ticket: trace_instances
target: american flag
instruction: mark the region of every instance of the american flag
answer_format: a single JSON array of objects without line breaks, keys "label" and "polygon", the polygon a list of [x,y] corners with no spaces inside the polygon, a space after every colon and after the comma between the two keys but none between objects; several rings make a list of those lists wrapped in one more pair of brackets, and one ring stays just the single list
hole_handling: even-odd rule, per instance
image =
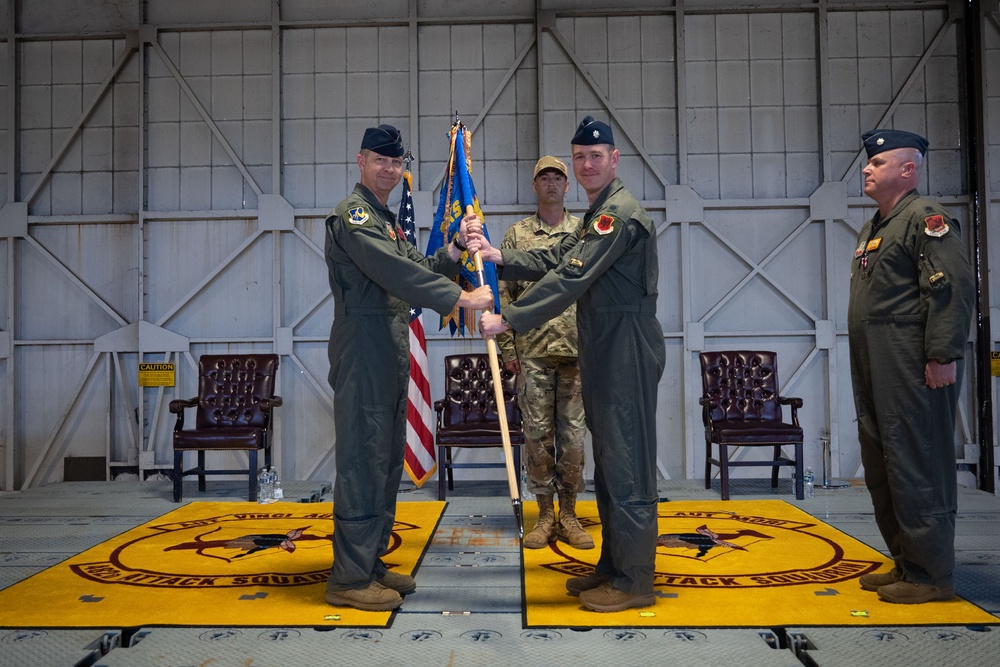
[{"label": "american flag", "polygon": [[[422,309],[411,305],[409,325],[410,375],[408,390],[406,442],[404,463],[407,474],[419,489],[434,473],[436,469],[433,429],[433,409],[431,404],[425,336],[422,318]],[[398,217],[399,222],[408,241],[416,247],[416,231],[412,195],[412,177],[408,168],[403,177],[403,188]]]}]

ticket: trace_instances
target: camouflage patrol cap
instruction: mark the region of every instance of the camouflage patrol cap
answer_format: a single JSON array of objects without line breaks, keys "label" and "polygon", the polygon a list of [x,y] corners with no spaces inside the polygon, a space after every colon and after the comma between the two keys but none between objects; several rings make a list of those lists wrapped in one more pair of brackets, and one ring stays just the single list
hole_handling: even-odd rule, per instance
[{"label": "camouflage patrol cap", "polygon": [[560,173],[568,179],[568,167],[562,160],[550,155],[546,155],[539,159],[534,167],[533,178],[537,178],[540,173],[547,170],[554,170]]}]

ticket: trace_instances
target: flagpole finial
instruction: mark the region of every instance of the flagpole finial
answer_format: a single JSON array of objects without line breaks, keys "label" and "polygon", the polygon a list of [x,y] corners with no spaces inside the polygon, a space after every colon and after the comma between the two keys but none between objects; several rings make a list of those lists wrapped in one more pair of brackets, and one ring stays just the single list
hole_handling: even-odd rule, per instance
[{"label": "flagpole finial", "polygon": [[415,160],[414,156],[409,148],[407,148],[406,152],[403,158],[404,163],[406,163],[406,168],[409,169],[410,164]]}]

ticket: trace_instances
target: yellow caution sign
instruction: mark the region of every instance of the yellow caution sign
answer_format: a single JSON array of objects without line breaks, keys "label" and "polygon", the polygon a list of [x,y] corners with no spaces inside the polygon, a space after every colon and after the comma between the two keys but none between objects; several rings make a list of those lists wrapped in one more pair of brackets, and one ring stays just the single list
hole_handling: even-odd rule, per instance
[{"label": "yellow caution sign", "polygon": [[1000,377],[1000,352],[990,352],[990,359],[991,375],[996,377]]},{"label": "yellow caution sign", "polygon": [[168,363],[139,363],[139,386],[144,387],[151,387],[162,386],[171,387],[175,386],[175,363],[172,362]]}]

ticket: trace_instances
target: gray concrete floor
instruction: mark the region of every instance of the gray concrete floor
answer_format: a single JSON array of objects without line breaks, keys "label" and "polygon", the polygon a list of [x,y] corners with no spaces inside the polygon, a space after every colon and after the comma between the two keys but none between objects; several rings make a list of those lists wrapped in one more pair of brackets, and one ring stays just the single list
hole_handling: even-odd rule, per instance
[{"label": "gray concrete floor", "polygon": [[[676,629],[524,629],[521,614],[520,556],[511,506],[503,482],[462,482],[457,484],[438,529],[461,535],[462,527],[490,527],[500,538],[495,549],[475,549],[454,540],[439,540],[430,547],[417,573],[418,586],[386,629],[337,628],[332,630],[282,627],[278,618],[273,628],[103,628],[91,630],[0,629],[0,667],[160,665],[166,667],[276,665],[501,665],[524,666],[725,665],[729,660],[750,666],[879,665],[1000,665],[1000,626],[963,627]],[[4,588],[103,541],[174,509],[168,481],[63,483],[0,496],[0,588]],[[956,593],[1000,618],[1000,497],[969,489],[960,489],[957,540]],[[782,480],[776,494],[765,479],[733,481],[733,499],[781,498],[883,552],[866,491],[858,479],[844,489],[817,489],[815,499],[795,500],[789,480]],[[184,501],[245,499],[243,483],[209,480],[207,493],[198,493],[194,482],[186,482]],[[674,500],[719,499],[718,482],[709,491],[697,480],[661,482],[661,496]],[[329,485],[315,482],[285,482],[286,499],[330,502]],[[403,489],[399,501],[437,499],[434,482],[421,489]]]}]

